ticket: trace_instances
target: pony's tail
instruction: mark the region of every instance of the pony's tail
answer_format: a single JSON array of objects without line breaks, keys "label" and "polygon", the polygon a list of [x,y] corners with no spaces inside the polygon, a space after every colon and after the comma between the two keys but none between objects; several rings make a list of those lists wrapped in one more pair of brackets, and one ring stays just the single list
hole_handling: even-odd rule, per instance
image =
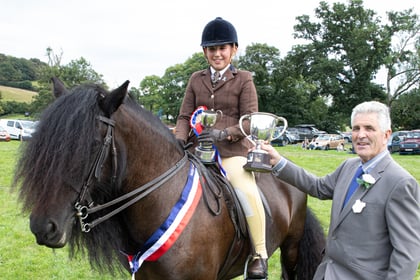
[{"label": "pony's tail", "polygon": [[312,280],[316,270],[322,259],[324,249],[326,244],[324,232],[322,226],[318,220],[309,208],[307,208],[306,218],[305,222],[304,233],[299,245],[299,254],[297,266],[297,279],[302,280]]}]

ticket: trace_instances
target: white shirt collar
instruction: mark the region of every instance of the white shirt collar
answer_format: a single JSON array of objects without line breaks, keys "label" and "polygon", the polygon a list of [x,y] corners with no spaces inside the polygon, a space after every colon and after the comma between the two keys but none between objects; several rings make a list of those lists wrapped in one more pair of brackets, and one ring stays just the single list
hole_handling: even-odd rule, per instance
[{"label": "white shirt collar", "polygon": [[[220,76],[221,77],[222,77],[226,71],[230,66],[230,64],[228,65],[223,69],[220,71],[219,70]],[[216,71],[213,67],[210,66],[210,68],[212,76],[213,76]]]},{"label": "white shirt collar", "polygon": [[362,165],[363,169],[365,173],[369,173],[369,171],[375,167],[383,157],[384,157],[390,152],[386,149],[380,153],[373,158],[371,159],[367,162],[363,164]]}]

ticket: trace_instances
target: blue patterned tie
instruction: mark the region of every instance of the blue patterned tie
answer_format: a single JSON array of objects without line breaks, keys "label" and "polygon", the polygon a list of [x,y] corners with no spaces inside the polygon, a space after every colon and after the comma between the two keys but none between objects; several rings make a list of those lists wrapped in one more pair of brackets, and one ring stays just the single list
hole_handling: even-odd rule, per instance
[{"label": "blue patterned tie", "polygon": [[346,204],[355,191],[358,187],[359,185],[357,181],[357,177],[358,178],[363,174],[363,170],[361,165],[360,165],[355,174],[348,189],[348,191],[346,197],[344,201],[343,208],[344,208]]},{"label": "blue patterned tie", "polygon": [[215,87],[220,78],[220,73],[221,72],[217,71],[213,74],[212,81],[212,86]]}]

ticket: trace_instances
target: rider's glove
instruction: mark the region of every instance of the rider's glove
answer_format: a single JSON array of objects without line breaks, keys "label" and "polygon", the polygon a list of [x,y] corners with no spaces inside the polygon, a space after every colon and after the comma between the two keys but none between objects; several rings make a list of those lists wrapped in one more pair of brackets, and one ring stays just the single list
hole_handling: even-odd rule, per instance
[{"label": "rider's glove", "polygon": [[202,133],[203,134],[199,136],[199,139],[206,138],[210,138],[215,142],[226,140],[228,136],[226,129],[224,130],[214,129],[210,129],[209,131]]}]

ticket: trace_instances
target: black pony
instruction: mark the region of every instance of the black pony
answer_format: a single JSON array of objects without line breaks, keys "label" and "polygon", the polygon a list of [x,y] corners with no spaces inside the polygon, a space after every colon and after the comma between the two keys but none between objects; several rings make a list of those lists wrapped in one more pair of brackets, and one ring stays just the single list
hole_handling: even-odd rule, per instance
[{"label": "black pony", "polygon": [[[24,210],[30,212],[30,227],[38,243],[53,248],[59,248],[69,244],[72,256],[78,252],[87,254],[92,265],[99,269],[112,271],[123,266],[130,271],[128,259],[140,252],[166,221],[185,193],[186,184],[194,170],[202,169],[178,143],[171,132],[159,119],[136,103],[127,94],[128,81],[110,93],[97,85],[82,85],[68,91],[58,79],[53,79],[56,100],[43,113],[35,133],[25,148],[16,171],[15,184],[21,184],[20,197]],[[224,198],[227,194],[209,180],[208,184],[201,184],[197,188],[183,227],[171,244],[159,257],[146,259],[135,274],[136,279],[230,279],[241,275],[252,247],[246,235],[239,234],[231,215],[231,210]],[[267,247],[269,255],[281,248],[282,279],[311,279],[321,259],[321,251],[325,244],[322,228],[307,207],[307,198],[305,194],[268,174],[257,174],[257,181],[267,201]]]}]

